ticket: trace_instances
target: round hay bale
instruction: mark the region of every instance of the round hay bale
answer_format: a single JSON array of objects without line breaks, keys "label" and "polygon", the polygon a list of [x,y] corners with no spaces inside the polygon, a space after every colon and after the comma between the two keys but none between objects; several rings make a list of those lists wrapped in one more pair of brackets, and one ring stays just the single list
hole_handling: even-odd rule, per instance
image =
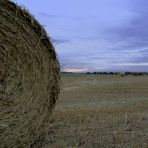
[{"label": "round hay bale", "polygon": [[40,138],[45,137],[48,131],[50,117],[55,104],[58,97],[59,91],[60,67],[56,55],[54,48],[47,34],[40,24],[24,9],[18,6],[14,3],[7,0],[0,0],[0,148],[6,147],[15,148],[19,147],[23,148],[32,147],[34,143],[37,147],[41,147],[37,144]]}]

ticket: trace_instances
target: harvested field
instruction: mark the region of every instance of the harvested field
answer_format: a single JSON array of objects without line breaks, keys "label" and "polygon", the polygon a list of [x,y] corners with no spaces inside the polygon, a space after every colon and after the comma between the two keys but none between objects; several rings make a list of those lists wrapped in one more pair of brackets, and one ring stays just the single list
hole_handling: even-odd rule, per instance
[{"label": "harvested field", "polygon": [[127,76],[123,77],[116,75],[87,75],[84,74],[80,75],[62,75],[62,89],[61,93],[60,98],[52,116],[50,127],[50,131],[45,148],[79,148],[108,148],[112,147],[125,148],[148,148],[148,90],[147,92],[148,84],[148,76]]},{"label": "harvested field", "polygon": [[55,104],[58,97],[59,91],[60,69],[59,64],[57,60],[56,54],[49,37],[43,28],[26,10],[7,0],[1,0],[0,3],[0,148],[15,148],[19,147],[23,148],[30,147],[41,147],[42,144],[41,139],[43,140],[48,133],[50,116]]}]

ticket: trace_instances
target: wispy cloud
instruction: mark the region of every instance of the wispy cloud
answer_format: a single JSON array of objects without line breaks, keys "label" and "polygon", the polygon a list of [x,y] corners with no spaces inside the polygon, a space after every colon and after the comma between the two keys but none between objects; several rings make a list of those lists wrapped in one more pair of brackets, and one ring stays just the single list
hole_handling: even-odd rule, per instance
[{"label": "wispy cloud", "polygon": [[44,2],[40,1],[35,5],[35,0],[30,1],[22,0],[15,0],[27,6],[30,10],[42,24],[46,26],[46,29],[50,35],[55,41],[56,49],[59,56],[61,65],[63,65],[64,69],[72,69],[77,70],[84,69],[100,71],[114,71],[124,71],[128,70],[139,71],[137,70],[143,71],[148,69],[147,65],[148,61],[148,20],[145,18],[148,18],[148,0],[92,0],[94,1],[88,0],[77,0],[73,1],[65,0],[60,1],[56,0],[52,1],[46,0]]},{"label": "wispy cloud", "polygon": [[42,12],[38,14],[41,15],[39,16],[50,18],[56,18],[58,16],[50,14]]},{"label": "wispy cloud", "polygon": [[118,64],[114,64],[112,65],[119,66],[148,66],[148,63],[116,63]]},{"label": "wispy cloud", "polygon": [[81,72],[85,72],[89,69],[84,69],[86,68],[82,69],[62,69],[63,72],[71,72],[76,73]]},{"label": "wispy cloud", "polygon": [[66,39],[53,39],[54,44],[57,44],[55,45],[66,43],[70,43],[70,40]]}]

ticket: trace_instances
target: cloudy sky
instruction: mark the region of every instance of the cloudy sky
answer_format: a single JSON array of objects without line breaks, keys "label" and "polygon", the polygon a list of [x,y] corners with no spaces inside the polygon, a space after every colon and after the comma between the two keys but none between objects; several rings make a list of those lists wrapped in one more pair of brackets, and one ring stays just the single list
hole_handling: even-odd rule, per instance
[{"label": "cloudy sky", "polygon": [[148,71],[148,0],[37,0],[13,0],[21,5],[25,6],[39,21],[45,28],[50,36],[55,40],[54,44],[63,70],[68,71],[74,71],[78,72],[85,71]]}]

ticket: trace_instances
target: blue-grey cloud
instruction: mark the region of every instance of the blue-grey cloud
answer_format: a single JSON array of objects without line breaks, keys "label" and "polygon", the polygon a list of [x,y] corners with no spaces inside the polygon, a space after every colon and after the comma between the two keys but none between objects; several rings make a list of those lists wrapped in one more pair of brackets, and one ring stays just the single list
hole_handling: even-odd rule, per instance
[{"label": "blue-grey cloud", "polygon": [[70,40],[66,39],[53,39],[54,44],[57,44],[55,45],[66,43],[70,43]]},{"label": "blue-grey cloud", "polygon": [[127,46],[133,48],[131,47],[136,47],[147,46],[148,44],[148,28],[147,30],[148,23],[148,19],[147,21],[148,15],[148,1],[146,0],[130,0],[131,4],[130,10],[133,14],[133,16],[126,25],[114,27],[107,30],[113,38],[118,41],[118,40],[127,41]]},{"label": "blue-grey cloud", "polygon": [[61,65],[68,69],[74,68],[85,69],[87,68],[91,71],[144,71],[148,70],[148,67],[146,63],[148,63],[148,27],[148,1],[146,0],[92,0],[77,0],[73,1],[65,0],[60,1],[56,0],[53,1],[45,0],[44,3],[40,0],[37,4],[35,0],[30,1],[22,0],[14,0],[24,4],[36,17],[41,23],[41,24],[46,26],[46,29],[50,35],[55,41],[56,47],[57,52],[59,56]]},{"label": "blue-grey cloud", "polygon": [[46,18],[56,18],[58,16],[55,15],[42,12],[40,12],[39,15]]}]

